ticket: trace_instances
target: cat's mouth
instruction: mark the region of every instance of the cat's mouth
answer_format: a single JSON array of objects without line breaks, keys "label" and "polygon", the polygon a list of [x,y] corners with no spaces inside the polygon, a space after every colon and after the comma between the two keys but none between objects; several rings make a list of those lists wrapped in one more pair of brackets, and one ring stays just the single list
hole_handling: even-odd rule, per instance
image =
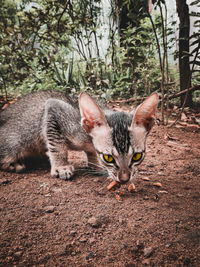
[{"label": "cat's mouth", "polygon": [[130,180],[130,179],[126,181],[122,180],[119,180],[119,183],[122,184],[127,184]]},{"label": "cat's mouth", "polygon": [[135,176],[137,172],[135,169],[134,171],[132,170],[124,169],[120,170],[117,172],[109,171],[111,170],[107,169],[108,173],[108,177],[109,177],[113,180],[117,182],[119,184],[126,184],[132,181]]},{"label": "cat's mouth", "polygon": [[118,179],[121,184],[125,184],[130,181],[131,176],[131,172],[130,171],[126,169],[123,169],[119,171],[118,175]]},{"label": "cat's mouth", "polygon": [[138,170],[136,169],[132,170],[127,170],[123,171],[123,170],[118,173],[118,179],[117,179],[120,184],[126,184],[130,182],[132,182],[133,179],[137,176],[138,172]]}]

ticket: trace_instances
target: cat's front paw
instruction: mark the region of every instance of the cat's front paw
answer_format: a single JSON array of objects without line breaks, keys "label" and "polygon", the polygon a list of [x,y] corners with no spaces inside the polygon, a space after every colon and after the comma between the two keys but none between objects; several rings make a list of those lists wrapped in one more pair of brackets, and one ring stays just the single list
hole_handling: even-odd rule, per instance
[{"label": "cat's front paw", "polygon": [[51,176],[55,178],[59,178],[63,180],[67,180],[71,179],[72,175],[73,177],[74,171],[74,166],[72,165],[65,165],[67,166],[63,166],[53,167],[51,170]]}]

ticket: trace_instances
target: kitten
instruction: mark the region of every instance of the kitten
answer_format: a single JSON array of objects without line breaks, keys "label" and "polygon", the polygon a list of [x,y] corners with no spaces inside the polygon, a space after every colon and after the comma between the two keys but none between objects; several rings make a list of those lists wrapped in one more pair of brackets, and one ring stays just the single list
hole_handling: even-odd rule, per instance
[{"label": "kitten", "polygon": [[133,179],[138,165],[142,162],[145,156],[145,148],[146,138],[150,130],[154,123],[154,116],[158,102],[158,96],[155,92],[150,96],[130,114],[119,112],[115,112],[105,107],[101,107],[94,99],[84,92],[80,94],[78,102],[68,97],[64,94],[60,92],[50,91],[41,91],[24,96],[18,101],[0,113],[0,165],[1,169],[19,172],[25,170],[24,158],[35,155],[48,155],[51,166],[51,176],[63,179],[69,179],[73,176],[74,168],[68,161],[68,150],[82,150],[86,153],[88,161],[88,166],[95,168],[106,168],[111,178],[121,183],[125,183]]}]

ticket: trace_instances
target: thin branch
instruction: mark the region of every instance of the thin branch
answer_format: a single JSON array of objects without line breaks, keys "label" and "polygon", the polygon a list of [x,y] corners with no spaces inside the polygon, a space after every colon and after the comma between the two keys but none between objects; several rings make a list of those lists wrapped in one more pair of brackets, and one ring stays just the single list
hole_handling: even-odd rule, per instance
[{"label": "thin branch", "polygon": [[[181,110],[178,115],[177,118],[174,123],[173,123],[169,126],[171,127],[176,124],[181,116],[181,114],[184,110],[185,106],[189,91],[192,91],[188,89],[191,89],[189,88],[183,91],[187,91],[186,92],[183,104]],[[200,47],[200,43],[198,44],[198,48],[197,50],[194,58],[192,67],[190,71],[190,79],[188,80],[191,80],[192,75],[194,68],[196,59],[198,55]],[[196,90],[200,89],[200,86],[197,86],[197,89],[194,90]]]},{"label": "thin branch", "polygon": [[[164,70],[161,53],[161,49],[158,36],[156,30],[155,25],[152,18],[151,14],[148,11],[148,16],[151,22],[153,31],[155,36],[157,47],[159,58],[160,68],[162,76],[161,89],[162,98],[161,107],[162,117],[162,121],[164,124]],[[164,62],[164,59],[163,60]]]},{"label": "thin branch", "polygon": [[[168,97],[169,100],[179,97],[182,95],[186,94],[188,92],[192,92],[196,90],[200,90],[200,85],[196,85],[196,86],[191,87],[183,90],[179,92],[169,96]],[[166,100],[167,96],[166,94],[164,98],[165,98]]]},{"label": "thin branch", "polygon": [[160,68],[162,72],[162,65],[163,67],[162,63],[161,50],[158,36],[156,30],[155,25],[153,21],[152,17],[148,12],[148,16],[152,25],[152,28],[155,36],[157,47],[159,58]]},{"label": "thin branch", "polygon": [[[187,93],[187,91],[191,92],[196,90],[200,90],[200,85],[196,85],[196,86],[186,89],[183,90],[177,93],[173,94],[168,97],[169,99],[170,100],[181,96],[182,95],[183,95]],[[143,101],[148,97],[134,97],[132,98],[121,100],[116,100],[112,101],[110,100],[107,102],[112,103],[124,103],[122,104],[126,103],[133,102],[139,101],[138,102]],[[167,95],[165,95],[164,98],[165,100],[167,97]]]},{"label": "thin branch", "polygon": [[161,20],[162,24],[161,22],[162,28],[162,34],[163,50],[162,67],[162,73],[161,90],[161,106],[162,120],[163,124],[165,123],[164,120],[164,91],[165,75],[165,62],[166,52],[165,35],[165,30],[164,19],[161,5],[161,1],[160,0],[158,4],[160,11]]},{"label": "thin branch", "polygon": [[[85,55],[82,41],[79,36],[77,36],[78,40],[77,41],[76,36],[74,36],[74,40],[75,39],[78,50],[78,53],[83,57],[86,62],[87,60],[87,56]],[[82,47],[82,50],[79,44],[79,40]]]},{"label": "thin branch", "polygon": [[68,5],[68,1],[66,1],[64,8],[61,14],[60,15],[59,19],[58,17],[57,27],[57,31],[59,34],[60,29],[59,31],[60,26],[60,22],[64,14],[67,9]]}]

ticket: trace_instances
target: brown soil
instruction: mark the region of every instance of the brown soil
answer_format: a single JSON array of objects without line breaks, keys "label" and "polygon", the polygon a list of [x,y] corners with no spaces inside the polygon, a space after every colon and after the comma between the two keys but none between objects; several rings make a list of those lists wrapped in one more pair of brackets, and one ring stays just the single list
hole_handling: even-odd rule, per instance
[{"label": "brown soil", "polygon": [[[124,185],[114,191],[108,191],[106,187],[110,182],[109,178],[99,177],[81,172],[73,181],[66,181],[50,178],[49,169],[32,170],[24,174],[0,173],[0,266],[111,266],[127,267],[138,266],[200,266],[200,145],[199,130],[194,128],[174,128],[170,129],[159,126],[155,126],[148,139],[147,146],[147,156],[141,168],[136,183],[136,192],[128,192],[128,185]],[[84,166],[85,162],[84,154],[71,152],[71,160],[78,166]],[[144,177],[151,180],[145,181]]]}]

